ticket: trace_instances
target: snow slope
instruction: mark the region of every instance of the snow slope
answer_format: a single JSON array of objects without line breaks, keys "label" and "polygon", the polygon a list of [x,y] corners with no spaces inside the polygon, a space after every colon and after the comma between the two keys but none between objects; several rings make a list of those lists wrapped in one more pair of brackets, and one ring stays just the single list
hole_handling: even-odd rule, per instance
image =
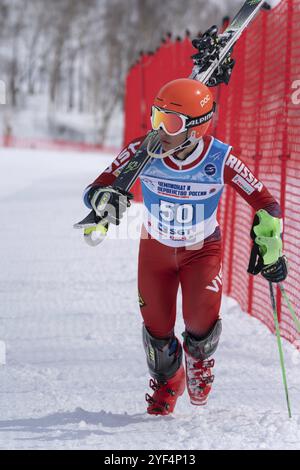
[{"label": "snow slope", "polygon": [[[216,357],[214,389],[207,407],[203,409],[190,406],[186,395],[180,399],[174,415],[169,417],[152,417],[145,413],[144,395],[147,390],[148,377],[141,339],[141,321],[136,296],[136,266],[138,247],[139,205],[130,209],[134,227],[132,239],[114,239],[113,232],[102,247],[90,248],[84,243],[80,231],[72,230],[72,224],[87,214],[81,200],[81,191],[113,158],[108,155],[56,153],[34,151],[0,150],[0,210],[2,223],[1,238],[0,304],[0,339],[5,341],[7,349],[7,364],[0,367],[0,449],[232,449],[296,449],[300,447],[300,357],[292,346],[284,342],[284,347],[293,413],[293,418],[288,420],[281,378],[276,340],[262,324],[241,312],[234,301],[225,298],[222,306],[224,331]],[[183,331],[178,298],[178,335]]]}]

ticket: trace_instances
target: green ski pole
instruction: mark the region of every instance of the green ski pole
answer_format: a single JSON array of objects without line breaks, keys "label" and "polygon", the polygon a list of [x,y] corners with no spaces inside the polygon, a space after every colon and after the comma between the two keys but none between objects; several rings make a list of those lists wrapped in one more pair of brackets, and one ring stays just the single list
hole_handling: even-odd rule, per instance
[{"label": "green ski pole", "polygon": [[296,314],[290,302],[283,285],[282,283],[279,283],[279,286],[282,294],[287,304],[289,310],[291,314],[295,324],[297,330],[300,335],[300,322],[296,315]]},{"label": "green ski pole", "polygon": [[278,317],[275,298],[274,293],[273,286],[271,281],[269,281],[270,292],[271,302],[273,310],[274,320],[276,332],[278,348],[279,350],[280,361],[285,392],[288,411],[289,418],[291,418],[291,410],[287,383],[285,367],[284,363],[284,359],[282,347]]}]

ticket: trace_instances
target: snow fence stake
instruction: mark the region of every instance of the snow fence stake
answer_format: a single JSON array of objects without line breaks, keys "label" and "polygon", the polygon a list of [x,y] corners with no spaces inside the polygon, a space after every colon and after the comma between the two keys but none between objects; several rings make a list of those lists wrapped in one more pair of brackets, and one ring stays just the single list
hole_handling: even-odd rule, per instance
[{"label": "snow fence stake", "polygon": [[279,352],[282,375],[285,392],[288,411],[289,418],[291,418],[292,417],[288,390],[284,360],[280,331],[277,311],[275,298],[274,294],[273,285],[271,281],[269,281],[270,293],[272,308],[273,308],[274,322],[276,331],[277,341]]},{"label": "snow fence stake", "polygon": [[290,302],[283,285],[282,283],[279,283],[279,286],[283,296],[294,321],[296,328],[299,334],[300,334],[300,322],[296,315],[296,314]]}]

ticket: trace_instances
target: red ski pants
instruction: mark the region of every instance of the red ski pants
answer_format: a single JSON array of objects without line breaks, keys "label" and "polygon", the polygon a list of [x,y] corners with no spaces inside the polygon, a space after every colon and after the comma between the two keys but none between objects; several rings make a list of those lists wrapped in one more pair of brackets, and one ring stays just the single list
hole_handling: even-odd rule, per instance
[{"label": "red ski pants", "polygon": [[221,240],[204,242],[203,248],[197,249],[188,249],[184,247],[176,248],[169,247],[150,237],[143,227],[139,248],[138,283],[140,309],[146,327],[152,336],[159,338],[167,338],[173,334],[176,317],[176,302],[179,285],[181,285],[183,318],[185,323],[186,330],[193,335],[201,337],[206,335],[211,329],[219,317],[222,289],[221,266]]}]

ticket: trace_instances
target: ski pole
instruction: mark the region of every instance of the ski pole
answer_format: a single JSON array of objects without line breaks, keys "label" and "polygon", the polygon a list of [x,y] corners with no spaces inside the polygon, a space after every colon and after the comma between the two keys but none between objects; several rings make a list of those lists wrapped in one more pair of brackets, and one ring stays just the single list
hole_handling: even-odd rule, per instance
[{"label": "ski pole", "polygon": [[285,300],[289,310],[291,314],[295,324],[297,330],[300,335],[300,322],[296,315],[296,314],[290,302],[283,285],[282,283],[279,283],[279,286],[282,294]]},{"label": "ski pole", "polygon": [[273,285],[271,281],[269,281],[270,292],[271,302],[273,310],[274,319],[275,327],[276,331],[277,341],[279,352],[281,368],[283,381],[285,392],[288,411],[289,418],[291,418],[291,410],[288,389],[284,360],[280,331],[277,311],[275,298],[274,294]]}]

